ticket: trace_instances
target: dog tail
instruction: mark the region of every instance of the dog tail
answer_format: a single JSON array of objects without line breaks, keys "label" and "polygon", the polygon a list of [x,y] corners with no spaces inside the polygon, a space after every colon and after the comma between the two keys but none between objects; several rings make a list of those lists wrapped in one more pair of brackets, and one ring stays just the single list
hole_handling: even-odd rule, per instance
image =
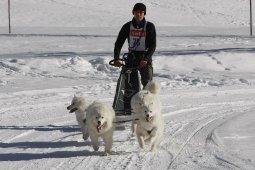
[{"label": "dog tail", "polygon": [[160,87],[159,83],[158,83],[155,81],[151,81],[149,82],[148,82],[144,89],[149,91],[153,94],[158,94],[160,91]]}]

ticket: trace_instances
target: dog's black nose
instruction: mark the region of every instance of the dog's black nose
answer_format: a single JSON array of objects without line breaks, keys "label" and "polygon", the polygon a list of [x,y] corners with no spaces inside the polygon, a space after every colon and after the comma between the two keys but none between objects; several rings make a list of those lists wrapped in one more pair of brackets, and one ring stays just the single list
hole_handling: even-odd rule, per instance
[{"label": "dog's black nose", "polygon": [[149,114],[146,114],[146,117],[149,117]]},{"label": "dog's black nose", "polygon": [[101,125],[101,121],[98,121],[98,125]]},{"label": "dog's black nose", "polygon": [[67,110],[69,110],[69,106],[68,105]]}]

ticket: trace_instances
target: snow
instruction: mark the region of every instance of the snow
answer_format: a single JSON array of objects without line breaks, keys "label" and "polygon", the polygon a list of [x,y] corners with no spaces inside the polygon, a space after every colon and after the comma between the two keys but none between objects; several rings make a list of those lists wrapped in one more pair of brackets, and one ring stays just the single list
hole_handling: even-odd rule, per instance
[{"label": "snow", "polygon": [[[101,156],[103,152],[102,142],[98,153],[93,151],[90,140],[84,142],[74,114],[69,114],[66,108],[70,103],[74,94],[82,94],[90,101],[99,100],[107,104],[112,104],[120,69],[109,66],[108,62],[112,59],[114,43],[119,30],[124,23],[130,20],[132,16],[131,11],[135,1],[113,0],[99,1],[77,0],[73,1],[63,0],[28,0],[24,1],[12,0],[12,35],[8,35],[7,1],[0,1],[0,141],[0,169],[133,169],[250,169],[255,169],[255,115],[255,65],[254,50],[255,42],[254,38],[249,36],[249,3],[243,0],[234,0],[230,2],[226,0],[173,0],[141,1],[147,5],[147,13],[146,18],[155,24],[157,31],[157,49],[153,57],[154,79],[160,83],[162,88],[160,96],[165,124],[164,136],[156,154],[148,152],[148,148],[141,151],[135,138],[131,136],[130,123],[125,123],[126,131],[116,129],[114,136],[113,150],[112,155],[105,157]],[[122,53],[128,51],[125,43]]]}]

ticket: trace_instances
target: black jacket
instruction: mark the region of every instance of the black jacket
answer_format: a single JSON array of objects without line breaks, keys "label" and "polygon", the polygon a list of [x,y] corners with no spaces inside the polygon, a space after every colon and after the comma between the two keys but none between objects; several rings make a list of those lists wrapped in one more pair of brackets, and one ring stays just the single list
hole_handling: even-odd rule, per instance
[{"label": "black jacket", "polygon": [[[145,22],[145,18],[138,26],[134,18],[130,21],[123,25],[123,26],[120,31],[116,41],[115,43],[114,52],[114,59],[119,59],[120,52],[123,45],[126,39],[128,38],[128,43],[129,41],[130,23],[132,22],[134,27],[139,28],[143,27],[146,21]],[[156,32],[155,27],[153,23],[147,21],[146,32],[146,37],[145,41],[146,49],[145,57],[144,59],[151,63],[152,61],[152,56],[156,48]]]}]

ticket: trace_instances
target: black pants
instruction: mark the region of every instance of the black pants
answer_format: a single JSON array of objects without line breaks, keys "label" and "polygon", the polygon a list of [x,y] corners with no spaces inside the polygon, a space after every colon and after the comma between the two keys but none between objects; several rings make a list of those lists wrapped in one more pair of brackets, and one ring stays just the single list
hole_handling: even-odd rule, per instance
[{"label": "black pants", "polygon": [[[153,76],[153,68],[151,63],[148,63],[145,67],[137,69],[133,69],[138,67],[140,63],[140,61],[144,58],[144,54],[142,53],[132,53],[128,55],[126,62],[126,66],[127,70],[125,73],[125,89],[124,102],[124,106],[125,110],[130,110],[131,108],[130,102],[133,95],[137,93],[140,89],[140,84],[138,76],[138,72],[140,73],[141,81],[143,88],[144,88],[148,82],[152,80]],[[129,70],[128,69],[128,68],[134,68]]]}]

